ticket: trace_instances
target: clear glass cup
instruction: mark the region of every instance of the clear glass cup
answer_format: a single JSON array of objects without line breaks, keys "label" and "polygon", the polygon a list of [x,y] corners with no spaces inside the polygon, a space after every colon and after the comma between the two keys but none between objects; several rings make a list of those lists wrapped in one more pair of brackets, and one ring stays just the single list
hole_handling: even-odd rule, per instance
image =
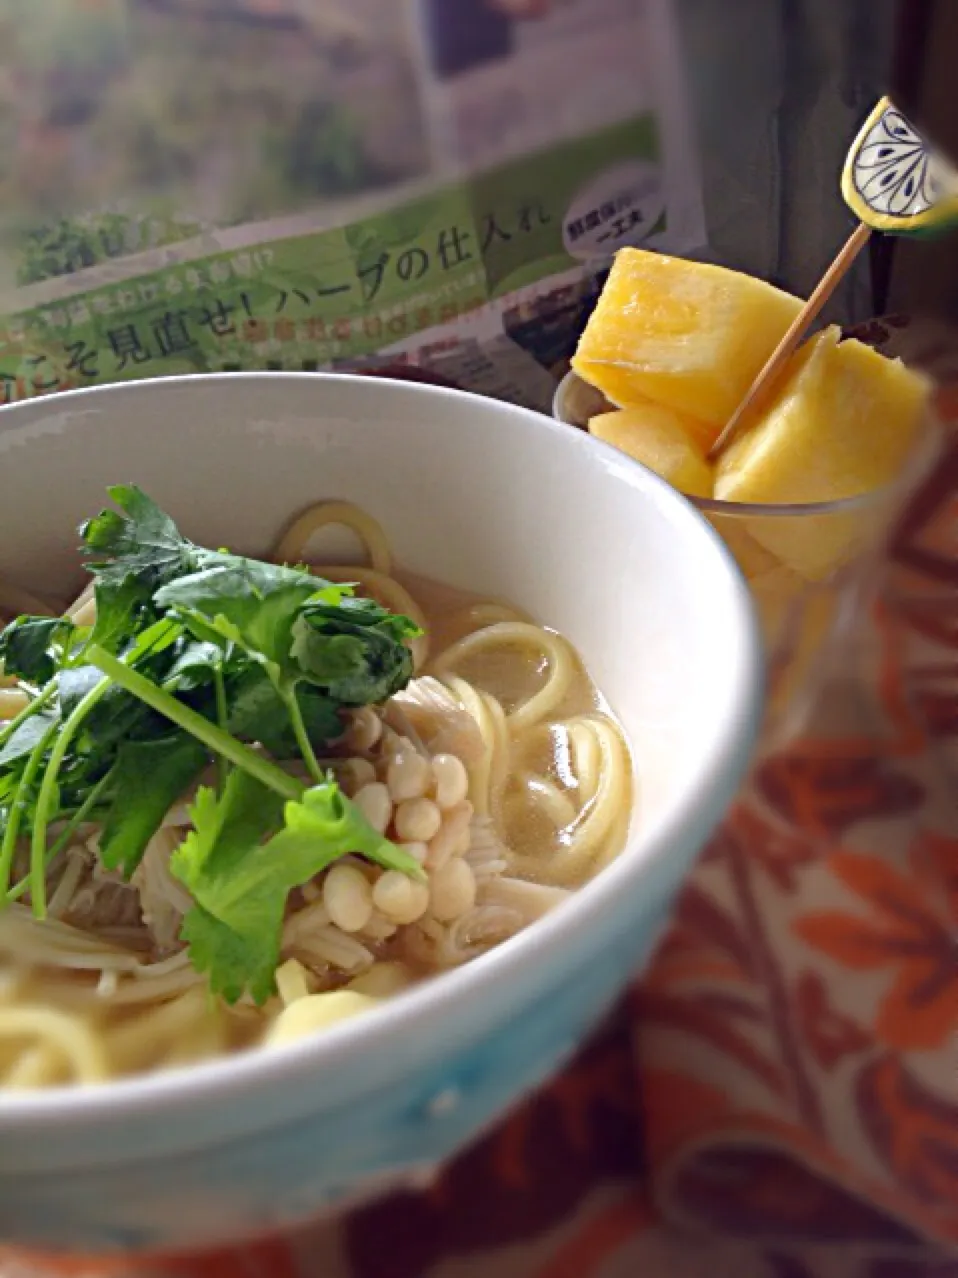
[{"label": "clear glass cup", "polygon": [[[941,445],[939,423],[930,420],[907,465],[890,485],[841,501],[795,505],[748,504],[689,498],[726,542],[749,585],[763,626],[767,664],[767,700],[763,749],[776,749],[802,732],[825,684],[848,655],[858,620],[870,609],[879,585],[887,544],[907,503],[931,468]],[[591,416],[612,408],[601,394],[570,372],[557,389],[554,417],[583,429]]]},{"label": "clear glass cup", "polygon": [[856,621],[871,605],[879,584],[886,542],[906,496],[896,485],[848,501],[792,506],[739,504],[697,499],[693,502],[727,543],[750,587],[764,631],[767,662],[767,697],[763,744],[767,750],[786,743],[802,731],[825,683],[844,659],[847,641],[854,632]]}]

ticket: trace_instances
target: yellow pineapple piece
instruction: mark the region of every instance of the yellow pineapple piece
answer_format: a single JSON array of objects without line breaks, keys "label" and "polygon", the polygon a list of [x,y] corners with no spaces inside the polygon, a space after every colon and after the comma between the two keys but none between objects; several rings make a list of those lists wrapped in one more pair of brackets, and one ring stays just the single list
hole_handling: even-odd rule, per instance
[{"label": "yellow pineapple piece", "polygon": [[683,416],[659,405],[648,403],[640,407],[633,407],[595,416],[590,420],[589,429],[594,436],[614,446],[657,473],[679,491],[689,496],[711,497],[713,489],[713,471],[705,457],[705,445],[687,429]]},{"label": "yellow pineapple piece", "polygon": [[[832,327],[811,340],[795,355],[771,404],[763,408],[719,459],[716,469],[715,497],[728,502],[790,505],[833,501],[872,493],[893,481],[900,473],[916,443],[930,399],[930,382],[920,375],[855,340],[839,342],[839,331]],[[853,511],[751,520],[749,533],[783,562],[810,579],[819,579],[852,557],[858,546],[871,538],[887,513],[878,500]]]},{"label": "yellow pineapple piece", "polygon": [[843,590],[840,585],[811,586],[797,577],[790,583],[783,577],[773,582],[768,580],[756,594],[756,601],[765,631],[769,665],[769,681],[766,720],[772,746],[777,735],[790,736],[814,700],[834,655],[832,644],[840,625]]},{"label": "yellow pineapple piece", "polygon": [[805,579],[783,564],[762,545],[754,525],[768,522],[768,518],[755,519],[738,514],[726,514],[722,512],[710,512],[705,515],[731,552],[748,584],[756,605],[767,647],[771,651],[778,643],[789,616],[802,596],[809,588]]},{"label": "yellow pineapple piece", "polygon": [[814,337],[796,354],[771,405],[759,409],[759,415],[725,451],[717,464],[716,495],[726,501],[789,504],[840,500],[874,491],[896,478],[912,449],[930,399],[930,384],[926,378],[854,339],[841,342],[839,329],[832,327]]},{"label": "yellow pineapple piece", "polygon": [[[636,421],[662,422],[668,419],[680,432],[691,440],[695,448],[704,458],[710,450],[716,438],[716,430],[714,426],[680,410],[672,408],[645,397],[635,396],[627,407]],[[616,407],[605,400],[602,407],[593,407],[588,416],[589,421]],[[598,394],[594,388],[588,387],[592,395]]]},{"label": "yellow pineapple piece", "polygon": [[809,588],[807,582],[795,572],[783,566],[778,566],[772,570],[749,579],[749,585],[761,623],[767,649],[771,653],[775,651],[787,632],[789,622],[794,622],[795,614],[800,611],[802,598]]},{"label": "yellow pineapple piece", "polygon": [[745,579],[750,583],[755,579],[762,578],[779,569],[779,561],[749,531],[750,520],[745,519],[739,514],[727,514],[720,512],[709,512],[706,516],[733,555]]},{"label": "yellow pineapple piece", "polygon": [[576,372],[618,405],[629,406],[648,398],[697,418],[711,428],[710,446],[744,397],[752,382],[801,309],[800,300],[762,281],[715,265],[697,263],[636,249],[622,249],[617,256],[598,303],[583,334],[572,363]]}]

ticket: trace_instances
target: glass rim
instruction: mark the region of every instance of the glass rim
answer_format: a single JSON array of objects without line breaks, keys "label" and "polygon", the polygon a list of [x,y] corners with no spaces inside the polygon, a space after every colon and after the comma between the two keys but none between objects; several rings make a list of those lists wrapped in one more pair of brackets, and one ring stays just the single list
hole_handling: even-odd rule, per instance
[{"label": "glass rim", "polygon": [[[797,503],[770,503],[738,502],[681,494],[702,513],[729,518],[776,518],[837,515],[858,512],[870,506],[889,502],[914,490],[930,469],[943,438],[942,421],[930,406],[918,438],[901,471],[893,480],[878,488],[840,499]],[[559,422],[577,429],[584,429],[583,425],[566,414],[565,403],[570,388],[575,385],[590,386],[571,368],[556,386],[551,415]]]}]

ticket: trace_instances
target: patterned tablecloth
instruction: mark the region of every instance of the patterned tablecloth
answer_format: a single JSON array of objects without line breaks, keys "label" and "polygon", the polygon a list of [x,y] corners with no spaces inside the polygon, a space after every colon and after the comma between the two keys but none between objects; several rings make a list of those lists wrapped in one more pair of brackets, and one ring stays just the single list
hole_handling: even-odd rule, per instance
[{"label": "patterned tablecloth", "polygon": [[660,1278],[958,1278],[958,621],[958,338],[930,327],[885,320],[870,327],[870,339],[934,370],[941,379],[940,403],[953,426],[944,458],[897,535],[881,600],[829,688],[810,734],[784,754],[764,759],[685,890],[670,932],[647,976],[566,1073],[453,1166],[430,1193],[394,1199],[296,1237],[170,1266],[163,1272],[187,1278]]}]

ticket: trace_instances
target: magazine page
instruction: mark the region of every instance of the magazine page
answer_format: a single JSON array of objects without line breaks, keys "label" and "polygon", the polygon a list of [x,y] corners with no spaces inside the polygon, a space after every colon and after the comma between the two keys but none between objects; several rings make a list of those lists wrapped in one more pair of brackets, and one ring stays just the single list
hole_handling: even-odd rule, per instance
[{"label": "magazine page", "polygon": [[0,131],[6,204],[0,236],[0,382],[4,402],[117,380],[205,371],[417,368],[456,385],[544,408],[613,252],[630,243],[685,253],[704,242],[702,202],[671,0],[276,0],[58,0],[54,10],[23,5],[6,31],[5,128]]}]

